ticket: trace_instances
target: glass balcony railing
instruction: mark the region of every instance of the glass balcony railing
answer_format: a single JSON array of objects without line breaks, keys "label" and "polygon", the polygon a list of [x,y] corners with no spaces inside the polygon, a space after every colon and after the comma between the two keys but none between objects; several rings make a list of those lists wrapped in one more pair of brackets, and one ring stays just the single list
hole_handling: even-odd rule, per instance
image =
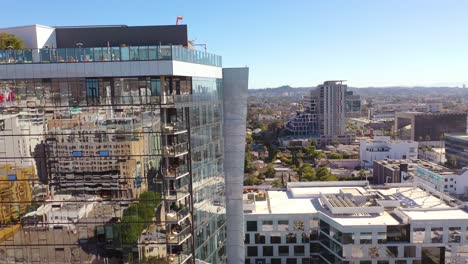
[{"label": "glass balcony railing", "polygon": [[184,251],[179,254],[174,254],[168,257],[167,256],[168,262],[168,263],[173,264],[181,264],[185,263],[189,260],[191,256],[191,252],[188,250],[186,251]]},{"label": "glass balcony railing", "polygon": [[178,200],[182,199],[186,197],[190,194],[189,190],[188,185],[187,185],[174,190],[167,190],[165,193],[165,198],[168,200]]},{"label": "glass balcony railing", "polygon": [[14,49],[0,50],[0,64],[19,64],[38,63],[42,64],[47,63],[73,63],[131,61],[147,61],[172,60],[199,64],[222,67],[222,60],[220,56],[178,46],[132,46],[130,47],[99,47],[85,48],[81,47],[71,48],[54,48],[32,49],[12,50]]},{"label": "glass balcony railing", "polygon": [[181,144],[165,146],[163,147],[164,149],[164,155],[167,156],[178,156],[188,153],[188,143],[181,143]]},{"label": "glass balcony railing", "polygon": [[167,169],[164,170],[164,176],[167,178],[178,178],[188,173],[189,172],[189,168],[188,165],[184,164],[186,165],[181,165],[177,167],[171,166]]},{"label": "glass balcony railing", "polygon": [[189,207],[184,207],[176,211],[173,210],[167,213],[166,214],[166,221],[169,222],[178,222],[182,220],[187,217],[190,213]]},{"label": "glass balcony railing", "polygon": [[185,94],[181,95],[171,95],[161,96],[161,101],[159,102],[163,105],[170,105],[178,103],[190,103],[192,100],[193,95],[189,94]]},{"label": "glass balcony railing", "polygon": [[192,226],[188,225],[184,227],[182,227],[182,230],[173,230],[167,234],[167,242],[171,244],[179,244],[185,241],[191,234],[191,227]]},{"label": "glass balcony railing", "polygon": [[162,129],[163,133],[167,133],[171,134],[187,131],[187,122],[183,121],[178,121],[180,122],[171,122],[163,123]]}]

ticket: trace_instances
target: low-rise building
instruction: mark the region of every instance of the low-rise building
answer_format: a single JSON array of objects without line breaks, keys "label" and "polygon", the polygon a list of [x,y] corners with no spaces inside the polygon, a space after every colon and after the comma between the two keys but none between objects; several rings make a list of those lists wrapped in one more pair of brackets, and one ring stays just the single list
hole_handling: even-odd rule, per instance
[{"label": "low-rise building", "polygon": [[468,215],[462,202],[422,184],[391,184],[384,186],[369,186],[366,181],[328,182],[288,183],[287,190],[263,190],[256,193],[244,193],[245,248],[246,247],[245,263],[269,263],[273,264],[288,263],[440,263],[465,263],[468,257]]},{"label": "low-rise building", "polygon": [[468,170],[454,170],[434,163],[419,159],[395,160],[385,159],[387,160],[374,161],[373,174],[373,184],[396,183],[416,183],[423,184],[438,191],[461,197],[468,197]]},{"label": "low-rise building", "polygon": [[57,228],[61,228],[69,230],[74,230],[79,220],[87,216],[93,209],[95,204],[98,202],[97,197],[88,195],[73,196],[71,195],[56,195],[53,199],[49,200],[34,211],[25,215],[21,220],[24,227],[33,228],[47,228],[52,229]]},{"label": "low-rise building", "polygon": [[404,159],[417,158],[418,154],[418,143],[414,141],[408,140],[391,140],[391,138],[387,136],[377,136],[372,139],[362,139],[360,142],[360,159],[362,167],[372,167],[374,161],[378,160],[389,159]]}]

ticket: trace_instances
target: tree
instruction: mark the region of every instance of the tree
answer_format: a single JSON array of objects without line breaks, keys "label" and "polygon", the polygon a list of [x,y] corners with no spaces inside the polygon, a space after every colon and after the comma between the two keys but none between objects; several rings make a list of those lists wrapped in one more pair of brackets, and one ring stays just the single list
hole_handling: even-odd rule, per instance
[{"label": "tree", "polygon": [[363,169],[362,168],[359,172],[359,176],[363,178],[366,176],[366,171]]},{"label": "tree", "polygon": [[250,186],[257,185],[261,184],[262,181],[255,176],[251,176],[247,177],[244,181],[244,185],[246,186]]},{"label": "tree", "polygon": [[0,33],[0,49],[10,49],[8,48],[17,49],[24,49],[24,44],[23,40],[17,37],[13,34],[4,33]]},{"label": "tree", "polygon": [[265,173],[265,177],[270,178],[274,178],[275,176],[275,170],[273,165],[272,164],[268,164],[267,169]]},{"label": "tree", "polygon": [[425,140],[427,141],[431,141],[431,138],[429,134],[427,136],[426,134]]},{"label": "tree", "polygon": [[343,159],[343,156],[340,154],[336,153],[332,153],[329,158],[332,159]]},{"label": "tree", "polygon": [[457,165],[457,161],[455,156],[451,156],[447,161],[446,163],[447,165],[448,166],[452,168],[455,168]]},{"label": "tree", "polygon": [[275,179],[272,184],[272,187],[276,188],[280,188],[283,187],[283,186],[280,180],[279,179]]},{"label": "tree", "polygon": [[260,128],[262,131],[263,132],[269,131],[268,130],[268,126],[266,124],[262,124],[261,123]]},{"label": "tree", "polygon": [[300,180],[303,181],[312,181],[316,180],[316,173],[314,169],[310,164],[304,163],[300,168]]},{"label": "tree", "polygon": [[316,147],[317,145],[317,141],[313,139],[309,139],[309,141],[310,145]]},{"label": "tree", "polygon": [[316,170],[316,176],[319,181],[326,181],[331,174],[328,168],[325,167],[321,167]]}]

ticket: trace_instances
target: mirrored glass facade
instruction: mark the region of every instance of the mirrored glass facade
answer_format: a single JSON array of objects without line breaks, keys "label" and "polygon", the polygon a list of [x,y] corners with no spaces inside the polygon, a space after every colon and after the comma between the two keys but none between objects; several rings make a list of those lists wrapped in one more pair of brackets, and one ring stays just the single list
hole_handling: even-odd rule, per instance
[{"label": "mirrored glass facade", "polygon": [[[221,79],[184,76],[124,76],[118,77],[0,79],[0,263],[137,263],[195,263],[196,258],[211,263],[225,263],[224,243],[226,239],[222,123],[222,94]],[[152,58],[152,49],[128,49],[128,56],[138,53],[141,58]],[[91,50],[93,58],[105,56],[105,50]],[[180,52],[173,56],[183,56],[188,54]]]}]

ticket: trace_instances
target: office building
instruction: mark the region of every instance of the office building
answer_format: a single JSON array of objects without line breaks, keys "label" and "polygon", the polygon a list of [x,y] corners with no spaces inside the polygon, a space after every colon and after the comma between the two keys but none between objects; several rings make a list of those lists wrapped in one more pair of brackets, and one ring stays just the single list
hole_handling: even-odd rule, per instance
[{"label": "office building", "polygon": [[466,232],[468,227],[468,214],[461,201],[421,184],[391,184],[384,186],[369,186],[365,180],[350,182],[330,182],[288,183],[287,190],[248,190],[244,196],[246,263],[296,264],[313,263],[429,263],[464,263],[468,257]]},{"label": "office building", "polygon": [[467,113],[434,113],[412,112],[399,112],[395,114],[395,134],[399,139],[408,140],[412,140],[420,142],[423,141],[443,141],[444,134],[453,133],[466,133],[467,129]]},{"label": "office building", "polygon": [[351,91],[347,91],[347,85],[343,85],[343,81],[327,81],[311,91],[310,95],[304,97],[304,111],[299,113],[287,123],[286,128],[293,136],[306,136],[314,138],[322,145],[326,145],[334,142],[338,142],[348,144],[354,139],[354,134],[346,132],[346,116],[347,110],[350,114],[360,112],[360,100],[359,96],[355,96]]},{"label": "office building", "polygon": [[417,158],[418,154],[418,143],[414,141],[406,140],[392,140],[387,136],[376,136],[372,139],[360,139],[360,157],[361,167],[372,167],[375,160],[392,159],[408,159]]},{"label": "office building", "polygon": [[[242,224],[241,194],[234,192],[242,188],[244,147],[238,148],[245,140],[246,101],[248,68],[222,68],[221,56],[195,50],[188,38],[187,26],[98,26],[52,27],[34,25],[0,30],[20,37],[28,48],[21,50],[0,50],[0,91],[4,96],[0,121],[2,143],[17,145],[18,149],[0,151],[0,163],[13,166],[32,163],[40,176],[41,182],[47,184],[46,193],[23,221],[28,224],[28,232],[23,228],[9,233],[9,237],[0,244],[0,263],[21,259],[25,263],[86,263],[94,260],[112,263],[147,261],[167,263],[226,263],[226,255],[243,254],[239,239],[226,243],[227,232],[237,233]],[[226,223],[226,207],[231,208],[230,214],[238,217],[241,223]],[[240,197],[234,203],[225,205],[228,195]],[[62,225],[55,222],[68,214],[72,217]],[[65,196],[72,196],[66,201],[57,201]],[[78,234],[70,233],[65,230],[78,230]],[[29,179],[28,183],[31,187],[36,184]],[[67,204],[80,198],[75,205]],[[22,122],[35,125],[21,126]],[[48,224],[54,228],[42,228]],[[19,215],[14,221],[20,223]]]},{"label": "office building", "polygon": [[468,166],[468,135],[465,133],[458,134],[445,134],[444,141],[445,139],[445,152],[447,161],[454,162],[456,167],[463,167]]}]

